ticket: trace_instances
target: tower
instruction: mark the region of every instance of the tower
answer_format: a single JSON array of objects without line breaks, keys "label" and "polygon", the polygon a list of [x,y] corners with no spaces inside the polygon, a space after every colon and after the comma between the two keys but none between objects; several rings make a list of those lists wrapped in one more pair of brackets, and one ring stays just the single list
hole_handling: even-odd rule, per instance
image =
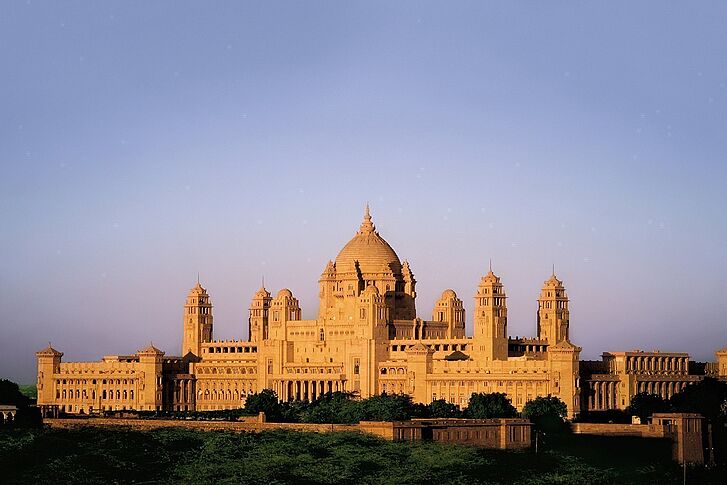
[{"label": "tower", "polygon": [[254,295],[249,311],[249,341],[256,342],[269,339],[269,330],[268,323],[269,311],[272,299],[270,294],[263,285]]},{"label": "tower", "polygon": [[462,300],[458,298],[455,292],[451,289],[447,289],[443,293],[441,297],[436,303],[433,311],[432,320],[436,322],[445,322],[448,324],[447,329],[446,338],[465,338],[465,312]]},{"label": "tower", "polygon": [[546,341],[551,345],[564,341],[569,341],[569,312],[568,305],[569,301],[562,283],[553,272],[550,278],[545,282],[540,294],[538,301],[537,326],[538,334],[538,338]]},{"label": "tower", "polygon": [[[142,371],[143,377],[139,385],[138,405],[140,410],[160,410],[163,404],[163,362],[164,352],[151,345],[137,352],[139,359],[139,367]],[[196,355],[200,354],[191,350]]]},{"label": "tower", "polygon": [[212,306],[208,293],[201,285],[198,281],[195,287],[190,290],[184,308],[183,324],[184,328],[182,348],[182,356],[190,352],[197,356],[201,356],[201,344],[212,340],[213,321]]},{"label": "tower", "polygon": [[508,354],[507,318],[506,296],[500,278],[494,274],[491,269],[481,280],[475,296],[474,323],[474,331],[475,351],[480,355],[484,355],[485,360],[507,360]]},{"label": "tower", "polygon": [[298,299],[293,296],[292,292],[288,289],[281,289],[278,293],[275,299],[271,301],[269,311],[270,315],[268,338],[275,340],[287,340],[287,322],[300,320],[301,316],[301,311]]},{"label": "tower", "polygon": [[53,381],[53,375],[60,372],[60,365],[63,354],[51,347],[50,342],[48,347],[36,353],[38,373],[37,380],[37,404],[40,406],[48,404],[52,404],[55,400]]}]

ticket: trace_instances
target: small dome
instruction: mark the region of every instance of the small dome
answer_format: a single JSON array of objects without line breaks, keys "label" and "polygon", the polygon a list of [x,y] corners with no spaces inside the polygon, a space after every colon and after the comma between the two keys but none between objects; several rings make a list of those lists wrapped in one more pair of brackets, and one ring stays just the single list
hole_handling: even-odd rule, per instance
[{"label": "small dome", "polygon": [[457,296],[454,290],[450,289],[446,289],[443,293],[442,292],[441,299],[446,299],[457,298]]},{"label": "small dome", "polygon": [[285,297],[290,298],[294,297],[290,289],[284,288],[285,289],[281,289],[277,294],[277,298],[283,298]]}]

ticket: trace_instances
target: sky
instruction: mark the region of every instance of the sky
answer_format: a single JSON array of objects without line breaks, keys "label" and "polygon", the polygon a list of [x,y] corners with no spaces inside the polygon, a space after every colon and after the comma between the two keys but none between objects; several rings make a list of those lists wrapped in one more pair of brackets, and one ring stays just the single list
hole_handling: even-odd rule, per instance
[{"label": "sky", "polygon": [[131,2],[5,1],[0,12],[0,376],[27,384],[35,381],[35,353],[50,343],[69,361],[94,361],[105,355],[131,354],[150,342],[173,356],[180,352],[183,301],[199,275],[213,300],[215,338],[247,338],[247,308],[262,279],[271,293],[287,286],[300,299],[304,319],[317,316],[319,275],[358,228],[367,201],[380,234],[411,267],[418,282],[417,311],[426,320],[443,289],[453,288],[464,301],[471,335],[473,295],[490,259],[507,292],[510,336],[535,336],[536,298],[553,265],[571,300],[571,340],[583,348],[582,359],[599,359],[602,352],[635,349],[689,352],[694,360],[710,360],[727,342],[727,216],[727,5],[723,2],[298,2]]}]

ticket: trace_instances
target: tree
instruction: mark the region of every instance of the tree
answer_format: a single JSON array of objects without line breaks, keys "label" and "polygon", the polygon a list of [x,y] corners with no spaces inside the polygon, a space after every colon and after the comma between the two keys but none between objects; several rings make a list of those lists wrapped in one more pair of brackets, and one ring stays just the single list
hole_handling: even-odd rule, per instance
[{"label": "tree", "polygon": [[458,406],[443,399],[438,399],[432,401],[429,405],[429,416],[433,418],[454,418],[461,417],[462,413]]},{"label": "tree", "polygon": [[21,393],[19,387],[16,383],[6,379],[0,379],[0,404],[14,405],[20,408],[25,407],[29,404],[29,399]]},{"label": "tree", "polygon": [[311,403],[291,404],[291,408],[298,407],[298,419],[303,422],[312,423],[332,423],[343,424],[355,422],[357,412],[355,409],[359,403],[354,401],[352,393],[340,392],[329,392],[320,396]]},{"label": "tree", "polygon": [[465,413],[468,417],[480,419],[497,418],[512,418],[518,415],[516,408],[512,405],[511,400],[503,393],[473,393],[470,398]]},{"label": "tree", "polygon": [[690,385],[686,387],[679,393],[673,395],[670,402],[675,412],[686,412],[699,413],[713,423],[727,418],[727,383],[718,380],[710,377],[705,377],[702,381]]},{"label": "tree", "polygon": [[669,405],[660,395],[644,392],[633,395],[627,411],[631,416],[637,416],[641,419],[642,423],[645,423],[648,417],[655,413],[668,411]]},{"label": "tree", "polygon": [[383,393],[380,395],[370,397],[359,402],[358,421],[362,420],[377,421],[398,421],[411,419],[414,409],[411,396],[407,395],[389,394]]},{"label": "tree", "polygon": [[257,393],[250,394],[245,401],[245,412],[254,413],[265,412],[266,418],[272,421],[280,419],[282,408],[278,400],[277,394],[272,389],[264,389]]},{"label": "tree", "polygon": [[553,432],[563,430],[566,416],[567,416],[567,405],[557,397],[548,395],[547,397],[540,396],[527,402],[523,409],[523,416],[533,422],[536,430],[547,432]]}]

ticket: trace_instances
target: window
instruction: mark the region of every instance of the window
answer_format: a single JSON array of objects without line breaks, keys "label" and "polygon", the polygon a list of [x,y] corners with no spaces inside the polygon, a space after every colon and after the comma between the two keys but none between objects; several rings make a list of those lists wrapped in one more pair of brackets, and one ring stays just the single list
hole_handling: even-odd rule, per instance
[{"label": "window", "polygon": [[358,359],[354,359],[354,367],[353,374],[355,375],[359,375],[360,373],[360,359],[356,358]]}]

